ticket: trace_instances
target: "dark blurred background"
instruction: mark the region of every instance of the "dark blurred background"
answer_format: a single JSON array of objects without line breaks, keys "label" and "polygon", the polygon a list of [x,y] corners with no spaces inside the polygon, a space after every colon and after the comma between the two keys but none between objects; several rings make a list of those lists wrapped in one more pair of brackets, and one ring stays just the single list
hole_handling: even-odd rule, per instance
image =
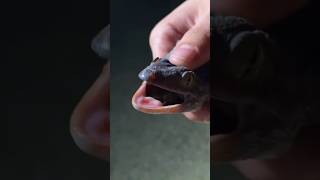
[{"label": "dark blurred background", "polygon": [[106,162],[92,157],[80,151],[73,141],[69,132],[69,124],[71,113],[78,102],[100,73],[105,60],[99,59],[90,48],[91,39],[109,22],[109,0],[77,1],[34,1],[16,2],[6,17],[9,23],[10,34],[6,43],[8,62],[11,68],[6,71],[10,88],[8,102],[8,128],[9,174],[7,179],[58,180],[66,179],[71,180],[107,179],[109,175],[106,170],[108,168]]}]

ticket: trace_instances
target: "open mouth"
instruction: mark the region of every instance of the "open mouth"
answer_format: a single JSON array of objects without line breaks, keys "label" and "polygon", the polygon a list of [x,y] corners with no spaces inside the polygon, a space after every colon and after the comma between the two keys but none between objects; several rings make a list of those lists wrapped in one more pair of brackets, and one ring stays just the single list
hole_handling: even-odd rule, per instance
[{"label": "open mouth", "polygon": [[152,114],[168,114],[179,113],[184,112],[183,104],[185,100],[183,95],[170,91],[166,90],[154,85],[152,85],[144,81],[138,90],[137,90],[132,99],[132,104],[134,108],[142,112]]}]

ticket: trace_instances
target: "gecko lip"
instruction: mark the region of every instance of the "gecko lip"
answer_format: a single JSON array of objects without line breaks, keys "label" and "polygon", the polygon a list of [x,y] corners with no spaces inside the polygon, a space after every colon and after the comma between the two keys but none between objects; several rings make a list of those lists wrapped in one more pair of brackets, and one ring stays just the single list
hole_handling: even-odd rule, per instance
[{"label": "gecko lip", "polygon": [[132,104],[135,109],[145,113],[154,114],[171,114],[184,112],[184,108],[182,104],[184,100],[182,96],[173,92],[171,92],[167,91],[167,92],[169,93],[173,93],[177,95],[178,95],[176,100],[175,98],[175,101],[169,102],[164,102],[159,98],[152,96],[149,91],[155,90],[158,91],[166,91],[156,86],[154,86],[144,81],[137,91],[135,93],[132,98]]}]

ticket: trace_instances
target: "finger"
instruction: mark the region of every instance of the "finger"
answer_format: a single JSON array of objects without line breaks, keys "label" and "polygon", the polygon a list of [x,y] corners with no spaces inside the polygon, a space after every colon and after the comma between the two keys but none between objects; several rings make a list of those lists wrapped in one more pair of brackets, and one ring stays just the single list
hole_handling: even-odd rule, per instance
[{"label": "finger", "polygon": [[196,15],[198,15],[197,10],[194,6],[191,1],[186,1],[183,3],[168,15],[155,26],[151,32],[149,40],[150,45],[152,52],[154,58],[159,57],[163,57],[172,50],[175,46],[178,40],[182,38],[183,34],[195,24]]},{"label": "finger", "polygon": [[189,68],[194,69],[204,64],[210,60],[210,13],[200,18],[195,25],[184,34],[182,38],[177,44],[175,48],[170,53],[169,58],[172,63],[176,65],[181,65]]},{"label": "finger", "polygon": [[197,122],[210,123],[210,104],[207,104],[203,106],[203,107],[196,111],[192,112],[188,112],[182,113],[186,116],[185,117],[193,121]]}]

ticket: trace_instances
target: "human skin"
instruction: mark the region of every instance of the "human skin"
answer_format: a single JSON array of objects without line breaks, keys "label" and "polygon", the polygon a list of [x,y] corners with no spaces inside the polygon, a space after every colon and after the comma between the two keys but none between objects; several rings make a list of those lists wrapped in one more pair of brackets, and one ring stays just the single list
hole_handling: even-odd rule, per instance
[{"label": "human skin", "polygon": [[[211,5],[211,10],[221,15],[238,16],[246,18],[249,22],[261,28],[266,27],[289,16],[291,14],[297,11],[305,5],[306,0],[240,0],[216,0],[211,3],[207,0],[187,0],[157,24],[150,34],[150,44],[154,58],[166,56],[169,52],[169,58],[173,64],[186,66],[193,69],[207,62],[210,58],[210,43],[209,23],[210,9],[207,8]],[[250,179],[258,180],[297,179],[319,179],[319,163],[320,157],[317,152],[320,150],[320,143],[311,139],[318,137],[316,128],[306,128],[299,136],[297,140],[289,151],[279,155],[274,158],[265,160],[257,159],[251,159],[233,162],[232,149],[240,142],[236,135],[224,136],[214,136],[211,140],[211,157],[214,162],[232,162],[243,174]],[[205,107],[199,111],[185,114],[187,118],[196,121],[203,119],[210,118],[209,111],[210,107]],[[177,52],[180,46],[183,46],[182,50],[178,53]]]},{"label": "human skin", "polygon": [[[210,57],[210,1],[208,0],[187,0],[179,6],[156,25],[151,32],[149,40],[152,52],[154,58],[159,57],[165,57],[168,53],[170,54],[168,58],[170,62],[176,65],[182,65],[190,69],[195,69],[209,61]],[[207,105],[197,111],[184,113],[185,116],[191,120],[204,122],[210,119],[210,107]]]},{"label": "human skin", "polygon": [[108,62],[103,68],[102,72],[97,79],[82,98],[76,107],[72,115],[70,124],[70,128],[71,134],[75,142],[80,149],[85,152],[101,159],[109,159],[110,146],[109,141],[110,137],[109,124],[109,87],[110,65]]},{"label": "human skin", "polygon": [[[186,66],[194,69],[208,61],[210,45],[208,45],[209,38],[205,27],[209,27],[209,14],[205,11],[201,11],[201,8],[207,8],[209,1],[195,0],[189,0],[180,6],[157,25],[152,32],[150,38],[150,43],[154,57],[161,57],[165,55],[172,49],[185,43],[197,46],[189,48],[195,52],[191,59],[186,60],[174,55],[171,59],[173,64]],[[295,144],[289,151],[275,158],[266,160],[250,159],[242,161],[232,162],[248,179],[261,180],[266,179],[270,180],[285,179],[319,179],[320,156],[317,155],[320,149],[320,143],[311,140],[318,136],[316,132],[319,128],[314,127],[305,129],[300,136]],[[92,115],[98,112],[102,112],[98,119],[107,119],[108,96],[107,95],[108,79],[106,74],[102,75],[83,98],[75,110],[72,117],[71,124],[75,129],[79,128],[83,133],[78,133],[72,132],[77,144],[85,151],[98,157],[105,158],[109,150],[109,144],[102,143],[89,133],[83,125],[85,121],[90,121]],[[220,1],[216,0],[212,5],[217,11],[227,15],[243,16],[258,26],[263,27],[271,24],[276,21],[283,19],[291,13],[302,7],[305,1],[294,0],[290,1],[266,1],[244,0],[228,0]],[[218,148],[211,148],[220,150],[212,157],[220,157],[219,161],[227,161],[233,158],[226,153],[231,151],[234,144],[227,142],[237,142],[236,136],[229,136],[230,140],[218,137],[212,139],[212,147],[220,147]],[[208,113],[209,109],[205,106],[201,111],[185,114],[189,119],[196,120],[209,118]],[[180,17],[179,14],[185,14],[188,12],[197,14],[188,16],[188,20],[183,20],[184,17]],[[265,7],[275,7],[279,8],[279,11],[264,11]],[[188,24],[180,29],[173,26],[179,24]],[[174,21],[174,17],[179,18]],[[205,26],[202,30],[200,26]],[[214,3],[220,3],[215,6]],[[236,2],[244,2],[239,4]],[[208,17],[208,21],[204,20]]]}]

